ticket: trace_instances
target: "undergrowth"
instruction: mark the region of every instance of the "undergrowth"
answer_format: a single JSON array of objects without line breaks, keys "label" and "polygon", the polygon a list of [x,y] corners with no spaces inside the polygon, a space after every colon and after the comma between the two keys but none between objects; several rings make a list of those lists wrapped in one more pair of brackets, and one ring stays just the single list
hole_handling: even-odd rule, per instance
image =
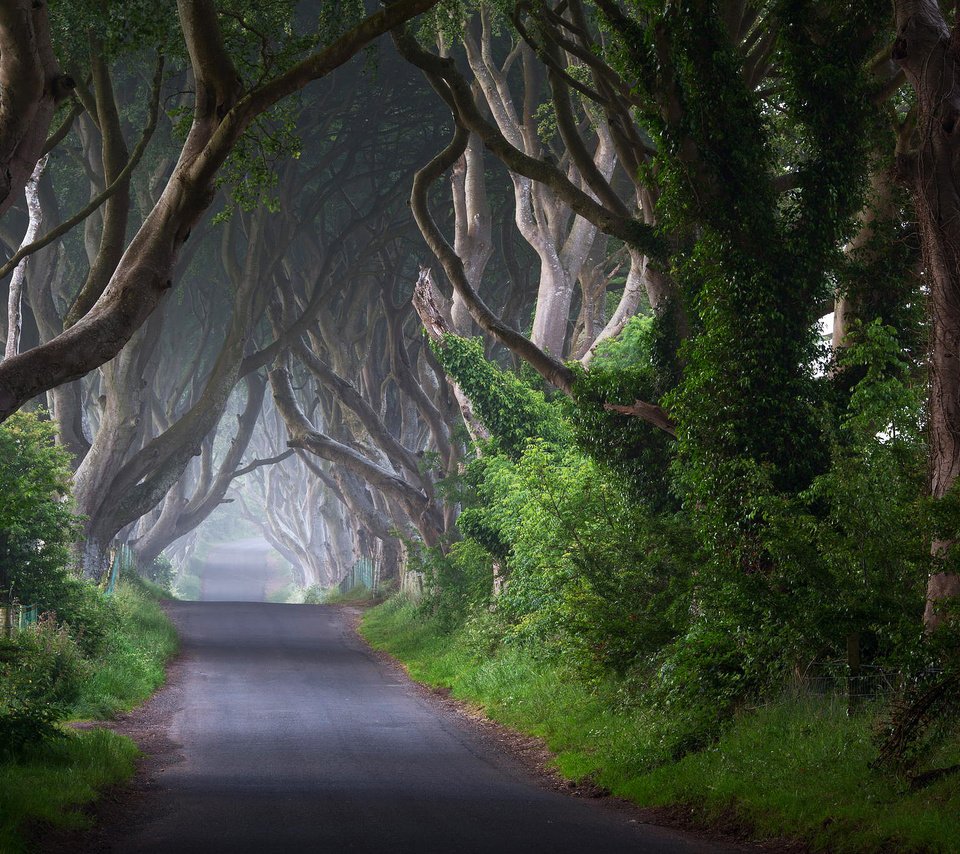
[{"label": "undergrowth", "polygon": [[[17,751],[0,756],[0,852],[26,851],[24,832],[29,826],[83,827],[88,820],[78,808],[95,799],[102,788],[123,782],[133,773],[137,747],[131,739],[100,729],[78,731],[60,724],[54,738],[44,738]],[[111,600],[104,603],[106,631],[96,653],[85,662],[84,677],[67,716],[75,720],[107,718],[145,701],[163,682],[166,662],[177,649],[177,634],[156,600],[163,591],[146,582],[131,580],[122,582]]]},{"label": "undergrowth", "polygon": [[341,592],[337,587],[322,592],[317,603],[326,604],[373,604],[383,601],[377,591],[372,591],[362,585],[358,586],[346,592]]},{"label": "undergrowth", "polygon": [[[873,716],[867,711],[849,718],[842,703],[789,696],[758,709],[741,710],[713,744],[676,762],[658,741],[660,711],[630,701],[625,686],[614,679],[589,682],[555,660],[540,658],[526,645],[491,644],[481,616],[449,634],[407,601],[397,597],[366,613],[360,630],[371,644],[398,657],[417,681],[450,688],[455,697],[481,706],[491,718],[544,739],[555,755],[558,771],[571,780],[589,779],[618,795],[646,806],[689,805],[704,822],[735,819],[755,838],[787,837],[804,839],[817,850],[840,852],[955,852],[960,833],[960,787],[955,776],[913,792],[901,780],[869,770],[877,751],[870,739]],[[943,744],[942,766],[960,761],[960,742]]]},{"label": "undergrowth", "polygon": [[98,792],[108,786],[121,783],[132,775],[138,750],[132,740],[101,729],[70,733],[61,739],[41,743],[28,750],[15,761],[0,762],[0,851],[10,854],[27,851],[28,847],[22,831],[29,825],[43,824],[59,828],[79,828],[88,826],[89,818],[78,808],[97,797]]},{"label": "undergrowth", "polygon": [[159,590],[145,581],[135,585],[128,583],[121,584],[112,600],[118,614],[111,628],[105,653],[95,662],[92,677],[84,683],[80,699],[72,712],[75,719],[102,719],[120,711],[128,710],[150,696],[163,682],[166,662],[177,649],[177,636],[175,630],[157,602]]}]

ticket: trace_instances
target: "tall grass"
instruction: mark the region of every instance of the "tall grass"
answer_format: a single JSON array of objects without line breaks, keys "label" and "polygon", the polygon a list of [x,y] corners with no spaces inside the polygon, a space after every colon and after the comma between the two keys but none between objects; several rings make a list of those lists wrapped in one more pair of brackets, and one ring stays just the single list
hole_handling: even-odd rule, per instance
[{"label": "tall grass", "polygon": [[22,830],[29,825],[39,823],[60,828],[86,827],[90,819],[78,807],[95,799],[98,792],[107,786],[120,783],[132,776],[138,751],[133,741],[103,729],[68,733],[64,739],[38,745],[16,760],[0,762],[0,853],[13,854],[29,850]]},{"label": "tall grass", "polygon": [[[138,748],[131,739],[100,729],[79,732],[66,727],[63,738],[39,744],[23,754],[0,761],[0,853],[26,851],[24,828],[39,823],[59,827],[85,826],[88,819],[76,808],[95,799],[100,789],[127,780],[134,771]],[[121,582],[112,601],[114,614],[104,652],[92,663],[92,675],[84,684],[82,694],[73,711],[74,719],[101,719],[128,710],[149,697],[163,682],[166,662],[177,649],[177,634],[156,600],[159,590],[138,581]]]},{"label": "tall grass", "polygon": [[[954,776],[914,793],[899,781],[871,770],[870,713],[847,717],[843,704],[786,697],[775,704],[741,713],[715,745],[676,761],[665,754],[658,741],[658,716],[670,713],[625,701],[629,694],[615,681],[590,683],[556,662],[541,659],[523,647],[496,647],[489,655],[470,626],[448,635],[406,601],[396,598],[366,613],[360,630],[370,643],[393,654],[406,665],[412,677],[427,684],[450,688],[454,696],[482,707],[491,718],[544,739],[554,753],[559,772],[571,779],[589,778],[616,794],[646,806],[687,805],[705,822],[734,817],[757,838],[783,836],[804,839],[817,850],[837,852],[960,852],[960,780]],[[945,744],[941,764],[960,762],[960,740]]]},{"label": "tall grass", "polygon": [[119,615],[111,630],[107,651],[96,664],[93,676],[86,684],[81,699],[73,711],[76,719],[101,719],[131,708],[151,695],[163,682],[166,662],[177,649],[177,633],[154,597],[156,592],[146,585],[125,582],[119,585],[113,600]]}]

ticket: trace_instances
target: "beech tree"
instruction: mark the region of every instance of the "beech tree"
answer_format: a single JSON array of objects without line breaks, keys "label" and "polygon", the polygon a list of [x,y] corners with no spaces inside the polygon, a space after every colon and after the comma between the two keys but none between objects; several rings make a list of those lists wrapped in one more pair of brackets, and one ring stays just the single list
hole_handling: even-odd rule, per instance
[{"label": "beech tree", "polygon": [[33,174],[45,148],[56,108],[69,94],[74,85],[73,79],[60,71],[52,43],[47,3],[30,0],[8,0],[0,5],[0,82],[4,94],[0,111],[0,216],[13,205]]},{"label": "beech tree", "polygon": [[[182,37],[189,56],[196,87],[194,117],[178,161],[156,205],[128,247],[100,297],[82,318],[49,342],[0,364],[0,417],[6,417],[27,400],[48,389],[81,376],[115,356],[172,287],[173,266],[184,243],[211,202],[214,180],[227,158],[252,123],[275,104],[343,64],[380,34],[430,8],[436,0],[400,0],[356,23],[318,49],[271,76],[267,68],[265,79],[245,82],[225,44],[219,11],[213,0],[182,0],[178,5]],[[14,41],[17,21],[10,19],[4,35]],[[33,171],[41,145],[23,179]],[[48,24],[41,18],[34,25],[43,30]],[[50,37],[41,31],[40,42]],[[25,43],[35,43],[39,39],[31,37]],[[29,100],[37,105],[39,96]],[[9,54],[16,57],[19,47]]]},{"label": "beech tree", "polygon": [[[960,470],[960,311],[960,236],[956,218],[960,210],[955,138],[960,118],[960,97],[954,88],[960,72],[957,32],[950,29],[937,2],[895,0],[896,36],[892,54],[916,93],[918,106],[916,148],[904,152],[899,166],[911,192],[922,242],[924,266],[929,288],[930,316],[930,493],[938,503],[950,498]],[[941,529],[931,545],[934,567],[928,584],[925,624],[931,630],[944,620],[938,606],[960,595],[960,575],[955,568],[955,532],[949,521],[946,530]]]}]

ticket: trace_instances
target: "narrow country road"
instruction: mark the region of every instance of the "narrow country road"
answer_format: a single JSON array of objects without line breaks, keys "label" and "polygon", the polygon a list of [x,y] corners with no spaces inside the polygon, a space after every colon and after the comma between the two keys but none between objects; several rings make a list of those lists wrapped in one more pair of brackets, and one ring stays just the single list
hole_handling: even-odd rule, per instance
[{"label": "narrow country road", "polygon": [[[172,746],[149,773],[155,782],[96,833],[90,851],[240,854],[244,852],[389,852],[393,854],[538,854],[602,854],[609,851],[684,854],[740,850],[638,823],[620,811],[542,788],[516,761],[437,704],[392,667],[380,662],[353,633],[346,612],[330,606],[279,605],[245,601],[175,602],[170,609],[183,637],[183,654],[174,683],[158,699],[166,709],[160,721]],[[255,561],[262,567],[263,552],[233,550],[234,567],[219,559],[211,563],[204,594],[222,600],[233,582],[239,599],[252,598]]]}]

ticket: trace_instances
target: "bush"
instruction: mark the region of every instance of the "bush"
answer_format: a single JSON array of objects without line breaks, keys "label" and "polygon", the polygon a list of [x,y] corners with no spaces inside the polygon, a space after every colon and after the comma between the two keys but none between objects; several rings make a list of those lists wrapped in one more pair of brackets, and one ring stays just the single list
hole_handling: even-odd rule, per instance
[{"label": "bush", "polygon": [[44,610],[58,609],[69,578],[70,547],[79,534],[78,523],[71,511],[69,496],[70,471],[67,452],[54,444],[55,427],[35,413],[17,412],[0,426],[0,592],[10,592],[22,602],[39,605]]},{"label": "bush", "polygon": [[155,558],[148,564],[139,566],[134,562],[121,562],[120,571],[120,579],[128,583],[135,585],[146,583],[155,592],[161,592],[168,597],[173,596],[173,588],[176,576],[176,571],[171,562],[165,555],[161,554]]},{"label": "bush", "polygon": [[97,656],[103,654],[107,648],[110,635],[117,623],[118,617],[115,605],[93,584],[80,578],[67,574],[63,579],[57,600],[47,612],[55,616],[58,622],[67,624],[72,635],[86,656]]},{"label": "bush", "polygon": [[78,703],[71,713],[80,717],[102,718],[130,708],[147,697],[163,682],[166,661],[177,648],[177,638],[174,628],[142,581],[132,584],[125,581],[118,586],[110,605],[114,616],[102,652],[93,663],[94,674],[85,683]]},{"label": "bush", "polygon": [[8,639],[0,639],[0,751],[15,752],[30,744],[42,741],[58,734],[57,722],[66,716],[79,696],[90,669],[65,625],[58,625],[53,615],[46,615],[36,624]]},{"label": "bush", "polygon": [[326,592],[322,586],[317,584],[306,588],[303,595],[303,604],[315,605],[324,603]]},{"label": "bush", "polygon": [[474,539],[466,539],[452,545],[448,553],[444,555],[439,548],[410,550],[410,569],[423,573],[425,594],[422,606],[426,612],[436,617],[439,624],[447,630],[457,627],[470,612],[489,603],[493,590],[493,557]]}]

